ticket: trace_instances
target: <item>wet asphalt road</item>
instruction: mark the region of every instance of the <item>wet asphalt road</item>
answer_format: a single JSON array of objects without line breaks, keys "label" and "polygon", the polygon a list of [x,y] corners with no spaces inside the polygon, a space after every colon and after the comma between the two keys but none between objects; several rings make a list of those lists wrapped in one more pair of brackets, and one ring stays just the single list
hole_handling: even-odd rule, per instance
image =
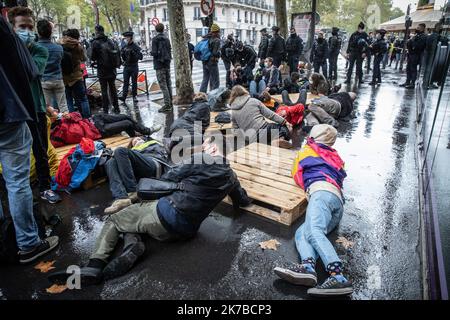
[{"label": "wet asphalt road", "polygon": [[[336,148],[346,162],[347,177],[344,187],[346,201],[344,216],[338,230],[331,234],[332,242],[343,236],[354,243],[351,248],[344,248],[341,244],[335,243],[338,253],[345,263],[346,273],[354,283],[353,299],[418,299],[422,297],[420,275],[417,173],[415,158],[415,133],[414,129],[415,101],[414,92],[397,87],[401,76],[388,68],[385,72],[383,85],[375,89],[364,83],[358,90],[357,117],[347,123],[341,123]],[[303,218],[289,228],[246,213],[234,213],[229,207],[221,205],[205,220],[196,238],[184,243],[160,243],[148,238],[146,255],[128,274],[100,285],[53,295],[44,292],[50,285],[45,276],[30,266],[0,267],[0,299],[308,299],[305,288],[293,286],[277,279],[271,270],[275,267],[299,261],[292,237]],[[49,214],[58,213],[64,222],[54,230],[61,238],[61,243],[57,250],[46,256],[43,260],[56,260],[55,267],[59,269],[73,264],[82,266],[87,260],[104,221],[103,210],[112,201],[107,184],[93,190],[64,195],[64,201],[56,206],[44,206]],[[161,123],[168,126],[176,116],[170,117],[157,113],[158,105],[149,102],[142,96],[138,112],[131,107],[125,111],[146,124]],[[261,250],[257,243],[276,238],[281,244],[277,251]],[[320,282],[325,278],[323,268],[319,267]],[[175,109],[175,116],[183,111]],[[366,84],[371,79],[366,75]]]}]

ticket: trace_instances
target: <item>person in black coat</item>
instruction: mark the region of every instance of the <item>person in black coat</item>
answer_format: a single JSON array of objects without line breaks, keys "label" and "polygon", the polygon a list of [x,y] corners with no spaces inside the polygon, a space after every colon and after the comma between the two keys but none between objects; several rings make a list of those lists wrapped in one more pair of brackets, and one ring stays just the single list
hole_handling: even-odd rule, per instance
[{"label": "person in black coat", "polygon": [[291,28],[290,31],[290,35],[286,41],[286,48],[288,64],[290,69],[290,73],[294,72],[298,72],[298,66],[299,60],[304,48],[303,41],[300,36],[297,35],[295,28]]},{"label": "person in black coat", "polygon": [[282,61],[286,61],[286,44],[284,38],[279,35],[279,27],[275,26],[272,27],[273,36],[270,40],[268,46],[267,53],[267,57],[271,57],[273,60],[273,65],[278,68],[281,65]]},{"label": "person in black coat", "polygon": [[269,43],[269,41],[271,38],[269,34],[268,33],[266,28],[264,28],[260,30],[261,36],[261,41],[258,48],[258,55],[259,63],[262,68],[264,67],[264,60],[265,60],[267,56],[267,52]]},{"label": "person in black coat", "polygon": [[109,109],[109,96],[108,91],[110,92],[111,98],[111,102],[114,108],[114,112],[120,113],[117,91],[115,84],[117,73],[117,69],[111,65],[111,61],[109,57],[109,48],[117,47],[115,43],[105,35],[103,26],[98,25],[95,27],[96,33],[96,37],[92,42],[91,54],[90,59],[93,65],[97,67],[97,75],[101,87],[102,99],[102,105],[104,113],[108,113]]},{"label": "person in black coat", "polygon": [[387,51],[387,44],[384,38],[386,31],[383,29],[381,29],[376,32],[376,39],[370,46],[370,51],[374,57],[373,72],[373,76],[372,81],[368,84],[375,85],[381,83],[381,72],[380,65],[383,59],[384,55]]},{"label": "person in black coat", "polygon": [[226,86],[230,89],[232,85],[230,77],[231,70],[231,66],[234,64],[235,60],[235,41],[233,35],[234,34],[228,34],[227,38],[221,48],[221,55],[226,71]]},{"label": "person in black coat", "polygon": [[330,37],[328,42],[329,46],[329,79],[332,80],[337,80],[337,65],[338,59],[342,44],[342,39],[339,35],[339,28],[333,26],[332,31],[332,36]]},{"label": "person in black coat", "polygon": [[418,25],[415,34],[416,35],[407,41],[408,59],[407,66],[406,70],[407,74],[406,82],[399,86],[409,89],[414,88],[417,77],[418,67],[421,63],[422,57],[426,47],[427,37],[424,32],[425,32],[426,25],[422,23]]},{"label": "person in black coat", "polygon": [[354,66],[356,63],[356,77],[359,81],[359,83],[363,83],[363,72],[362,67],[363,61],[366,55],[368,36],[366,32],[364,31],[365,27],[364,23],[360,22],[358,26],[358,30],[351,35],[349,41],[347,49],[347,58],[349,62],[349,67],[347,73],[347,78],[344,84],[350,84]]},{"label": "person in black coat", "polygon": [[143,59],[143,55],[139,46],[133,41],[134,33],[130,31],[123,33],[126,41],[126,45],[122,49],[121,53],[124,66],[124,70],[123,72],[124,76],[123,95],[118,99],[125,103],[128,93],[130,78],[132,83],[132,91],[133,101],[135,104],[138,103],[137,96],[137,82],[139,70],[138,62]]},{"label": "person in black coat", "polygon": [[329,53],[328,44],[324,37],[324,32],[319,32],[317,40],[314,43],[311,51],[311,55],[310,59],[313,63],[314,71],[315,73],[319,73],[322,67],[322,73],[326,79],[328,75],[327,61]]},{"label": "person in black coat", "polygon": [[[249,45],[245,45],[240,41],[236,43],[235,49],[236,57],[235,62],[240,64],[242,66],[243,76],[249,81],[253,80],[253,70],[256,65],[257,55],[254,49]],[[244,84],[248,86],[248,83]]]}]

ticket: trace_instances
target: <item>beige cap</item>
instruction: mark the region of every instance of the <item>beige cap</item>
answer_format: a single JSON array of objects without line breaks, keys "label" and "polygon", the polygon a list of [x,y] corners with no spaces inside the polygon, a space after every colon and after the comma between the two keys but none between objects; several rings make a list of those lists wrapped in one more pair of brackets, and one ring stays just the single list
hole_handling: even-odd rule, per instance
[{"label": "beige cap", "polygon": [[309,136],[314,139],[315,142],[318,143],[326,145],[330,147],[333,146],[336,140],[337,136],[337,131],[333,126],[326,124],[318,124],[320,125],[315,125],[311,130]]}]

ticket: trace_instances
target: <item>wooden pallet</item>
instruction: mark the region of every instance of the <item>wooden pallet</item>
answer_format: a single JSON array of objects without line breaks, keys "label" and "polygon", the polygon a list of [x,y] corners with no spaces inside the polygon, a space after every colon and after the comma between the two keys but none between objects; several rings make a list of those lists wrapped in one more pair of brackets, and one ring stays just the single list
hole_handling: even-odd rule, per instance
[{"label": "wooden pallet", "polygon": [[[249,196],[254,202],[251,206],[242,209],[247,211],[281,223],[286,225],[290,225],[298,219],[305,211],[307,205],[307,201],[305,192],[297,186],[291,176],[291,169],[296,155],[295,151],[283,149],[262,144],[254,143],[232,153],[227,157],[231,166],[236,173],[242,186],[247,192]],[[230,199],[226,198],[225,202],[230,203]]]},{"label": "wooden pallet", "polygon": [[[307,96],[307,100],[306,104],[309,105],[313,99],[321,98],[320,97],[320,96],[312,94],[313,93],[308,93]],[[293,94],[289,94],[289,96],[292,102],[294,103],[298,100],[299,96],[298,92]],[[280,101],[282,101],[282,96],[280,95],[273,95],[272,97],[277,100]]]},{"label": "wooden pallet", "polygon": [[[119,135],[108,138],[101,139],[106,145],[107,148],[115,149],[119,147],[127,147],[130,142],[130,138],[122,135]],[[106,177],[101,177],[97,178],[90,174],[88,178],[84,181],[81,187],[84,190],[88,190],[106,182]],[[72,148],[76,146],[76,143],[71,145],[64,146],[62,147],[56,148],[58,159],[58,164],[62,159],[68,152]]]}]

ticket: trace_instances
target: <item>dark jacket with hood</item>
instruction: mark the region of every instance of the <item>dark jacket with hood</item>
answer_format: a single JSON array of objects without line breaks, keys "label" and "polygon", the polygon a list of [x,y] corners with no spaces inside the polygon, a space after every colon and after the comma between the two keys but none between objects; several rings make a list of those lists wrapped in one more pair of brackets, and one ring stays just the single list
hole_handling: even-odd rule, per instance
[{"label": "dark jacket with hood", "polygon": [[133,68],[133,67],[137,68],[138,66],[138,62],[143,59],[143,55],[141,51],[141,48],[134,42],[129,43],[131,44],[127,44],[122,48],[121,53],[122,58],[124,66],[126,67]]},{"label": "dark jacket with hood", "polygon": [[36,113],[32,94],[30,86],[28,85],[33,78],[38,77],[38,70],[34,64],[29,52],[20,39],[15,35],[10,26],[4,18],[0,16],[0,46],[3,50],[0,50],[0,85],[1,89],[0,100],[0,124],[15,123],[30,120],[36,120]]},{"label": "dark jacket with hood", "polygon": [[244,68],[247,66],[253,66],[252,70],[253,69],[256,63],[257,55],[254,49],[249,45],[244,45],[242,51],[240,51],[236,50],[235,53],[236,57],[235,62],[237,62]]},{"label": "dark jacket with hood", "polygon": [[164,33],[158,33],[152,40],[152,49],[151,54],[153,58],[154,69],[157,70],[166,69],[170,69],[170,64],[172,59],[171,52],[171,45],[169,40]]},{"label": "dark jacket with hood", "polygon": [[109,41],[111,45],[115,45],[112,40],[103,34],[96,37],[92,42],[92,49],[91,60],[97,64],[97,70],[99,78],[112,78],[116,77],[117,73],[116,68],[111,67],[111,63],[109,60],[107,51],[106,46]]},{"label": "dark jacket with hood", "polygon": [[361,55],[366,52],[367,48],[368,38],[368,34],[365,32],[360,32],[356,31],[351,35],[349,40],[347,49],[347,53],[357,55]]},{"label": "dark jacket with hood", "polygon": [[77,82],[83,79],[83,71],[80,66],[82,62],[86,61],[86,58],[84,50],[79,41],[73,38],[66,36],[64,36],[61,41],[61,46],[62,44],[64,50],[70,52],[72,56],[73,71],[69,74],[63,74],[63,78],[66,86],[73,86]]},{"label": "dark jacket with hood", "polygon": [[322,39],[318,39],[314,42],[313,47],[311,51],[311,59],[309,60],[316,62],[323,62],[328,58],[329,54],[329,50],[327,41],[323,38]]},{"label": "dark jacket with hood", "polygon": [[[204,100],[200,101],[195,101],[187,111],[171,125],[169,132],[169,136],[173,138],[176,137],[183,136],[174,132],[178,130],[183,130],[188,132],[192,137],[195,133],[199,134],[203,134],[208,127],[210,123],[210,106],[208,102]],[[201,123],[201,127],[197,124]]]},{"label": "dark jacket with hood", "polygon": [[[158,215],[162,224],[169,233],[182,238],[188,238],[195,235],[203,221],[218,204],[229,194],[235,205],[240,205],[247,195],[241,187],[236,175],[227,162],[222,156],[213,157],[205,153],[198,153],[193,155],[191,159],[171,169],[160,178],[163,180],[175,182],[180,182],[186,185],[202,188],[201,190],[177,191],[170,195],[159,200],[158,205]],[[165,210],[161,210],[161,202],[166,203]]]},{"label": "dark jacket with hood", "polygon": [[261,37],[261,41],[258,48],[258,58],[263,59],[265,59],[267,56],[267,52],[269,44],[269,42],[271,38],[269,35],[264,35]]}]

